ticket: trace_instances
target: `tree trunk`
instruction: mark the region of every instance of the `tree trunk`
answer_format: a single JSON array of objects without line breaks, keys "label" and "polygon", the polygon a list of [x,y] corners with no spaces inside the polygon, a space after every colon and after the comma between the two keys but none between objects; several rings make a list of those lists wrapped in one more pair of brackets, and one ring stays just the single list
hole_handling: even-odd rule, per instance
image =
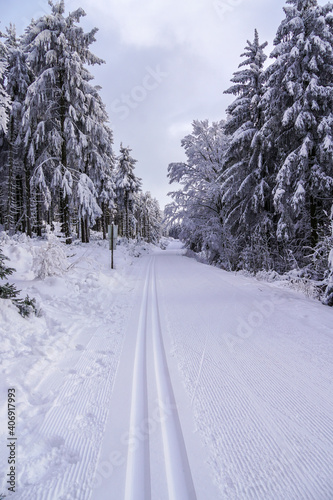
[{"label": "tree trunk", "polygon": [[72,242],[71,234],[70,219],[69,202],[68,195],[65,195],[65,199],[61,196],[63,210],[62,208],[62,224],[61,229],[64,234],[66,238],[66,244],[71,244]]},{"label": "tree trunk", "polygon": [[311,245],[313,249],[317,244],[318,242],[318,223],[317,214],[318,210],[317,209],[317,205],[316,200],[312,197],[314,196],[310,196],[310,208],[311,228]]},{"label": "tree trunk", "polygon": [[8,174],[7,187],[8,185],[7,194],[7,205],[5,221],[5,230],[12,230],[14,227],[14,184],[14,148],[13,144],[14,126],[14,122],[11,118],[10,129],[9,145],[8,164]]},{"label": "tree trunk", "polygon": [[106,206],[105,202],[102,202],[102,208],[101,206],[102,212],[102,218],[101,220],[102,224],[103,240],[107,239],[106,238],[106,228],[107,224],[106,217]]},{"label": "tree trunk", "polygon": [[88,218],[86,216],[85,221],[85,227],[86,239],[86,243],[89,243],[90,239],[90,230],[88,222]]},{"label": "tree trunk", "polygon": [[15,228],[16,230],[20,230],[25,233],[26,227],[25,229],[24,208],[24,195],[23,180],[22,175],[17,175],[16,178],[16,209],[17,207],[15,222]]},{"label": "tree trunk", "polygon": [[36,228],[37,236],[41,237],[42,235],[42,198],[41,193],[39,188],[37,188],[36,199]]},{"label": "tree trunk", "polygon": [[27,163],[25,163],[24,173],[25,177],[25,182],[23,182],[24,193],[24,200],[25,222],[26,234],[30,237],[32,237],[32,219],[31,202],[32,202],[31,198],[30,181],[30,177]]},{"label": "tree trunk", "polygon": [[82,217],[81,220],[81,239],[82,243],[89,243],[89,230],[88,221],[87,217]]},{"label": "tree trunk", "polygon": [[129,205],[128,194],[126,191],[125,198],[125,236],[128,240],[129,238]]},{"label": "tree trunk", "polygon": [[[65,129],[65,114],[66,103],[63,92],[60,97],[60,119],[62,143],[61,152],[61,160],[63,168],[63,173],[65,173],[67,166],[67,147]],[[66,244],[72,244],[71,231],[71,225],[69,203],[69,199],[67,193],[63,199],[62,225],[62,231],[65,235],[66,239]],[[64,79],[61,71],[60,73],[59,84],[60,90],[62,93]]]},{"label": "tree trunk", "polygon": [[85,219],[81,218],[81,242],[85,243],[85,229],[84,220]]}]

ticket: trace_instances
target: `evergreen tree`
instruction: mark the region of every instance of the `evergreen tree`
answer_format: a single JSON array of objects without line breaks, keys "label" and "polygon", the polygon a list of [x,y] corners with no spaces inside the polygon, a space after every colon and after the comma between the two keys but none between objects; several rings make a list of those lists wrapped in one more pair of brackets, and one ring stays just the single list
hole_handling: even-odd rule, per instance
[{"label": "evergreen tree", "polygon": [[184,148],[187,159],[187,163],[171,163],[168,168],[169,183],[179,183],[181,188],[176,191],[169,193],[175,201],[166,207],[165,214],[170,225],[181,221],[182,229],[180,236],[186,243],[189,248],[195,251],[205,250],[210,261],[224,260],[222,254],[226,253],[223,249],[228,243],[223,230],[224,223],[222,209],[223,209],[220,185],[218,181],[223,171],[224,155],[227,144],[227,139],[224,133],[224,122],[219,122],[209,125],[208,120],[200,121],[196,119],[193,123],[193,132],[184,138],[181,143]]},{"label": "evergreen tree", "polygon": [[[81,8],[64,17],[65,6],[63,0],[56,3],[50,2],[51,14],[43,17],[29,27],[25,37],[29,63],[37,79],[29,87],[25,103],[24,118],[25,144],[28,152],[27,157],[31,166],[33,183],[37,198],[37,220],[41,219],[38,212],[42,210],[41,199],[45,203],[45,187],[38,182],[44,178],[47,186],[52,186],[53,192],[59,195],[58,202],[62,219],[62,227],[67,242],[71,242],[71,222],[74,206],[75,192],[81,173],[89,174],[89,155],[92,149],[91,143],[96,140],[95,122],[99,112],[95,106],[97,89],[92,87],[89,83],[92,77],[85,67],[84,64],[101,64],[103,61],[92,54],[89,49],[90,44],[94,42],[97,28],[86,34],[77,24],[85,13]],[[45,171],[44,176],[40,174],[40,167]],[[42,229],[37,224],[38,234]],[[104,109],[102,120],[105,120]]]},{"label": "evergreen tree", "polygon": [[100,220],[104,238],[106,238],[107,228],[108,224],[113,220],[116,206],[116,198],[114,178],[116,161],[112,147],[113,145],[113,134],[107,123],[108,119],[105,107],[98,92],[99,87],[92,87],[87,95],[88,107],[88,112],[91,119],[89,140],[86,151],[86,172],[92,180],[96,189],[96,198],[101,208],[101,216]]},{"label": "evergreen tree", "polygon": [[114,177],[115,172],[114,169],[114,160],[108,166],[106,166],[101,173],[100,181],[98,187],[98,196],[99,204],[101,208],[102,212],[102,217],[101,221],[102,223],[103,239],[106,239],[107,228],[110,223],[113,222],[116,212],[116,189]]},{"label": "evergreen tree", "polygon": [[[260,104],[264,91],[264,72],[263,68],[266,57],[264,52],[267,42],[260,44],[257,29],[255,34],[253,42],[248,41],[244,53],[240,56],[246,58],[239,65],[240,70],[234,73],[232,80],[233,84],[225,93],[235,95],[236,99],[227,109],[227,119],[224,132],[230,137],[230,143],[225,156],[225,170],[222,176],[222,189],[225,214],[225,224],[230,227],[231,232],[237,240],[238,252],[244,261],[242,264],[249,268],[256,268],[269,265],[267,256],[268,252],[268,240],[272,231],[271,192],[272,194],[271,180],[272,174],[264,168],[263,163],[262,136],[260,130],[264,123],[264,113]],[[264,251],[258,252],[260,247]]]},{"label": "evergreen tree", "polygon": [[87,243],[89,242],[89,227],[94,225],[97,219],[102,215],[102,211],[97,203],[97,193],[94,185],[90,178],[85,174],[81,174],[77,187],[77,191],[79,212],[79,219],[81,222],[81,233],[82,242]]},{"label": "evergreen tree", "polygon": [[[3,180],[6,175],[6,171],[5,167],[7,160],[7,144],[6,140],[7,122],[9,107],[9,98],[5,88],[5,75],[7,64],[7,52],[6,47],[0,38],[0,175]],[[7,196],[5,183],[1,181],[0,186],[0,223],[5,223],[6,205]],[[0,37],[3,36],[0,32]]]},{"label": "evergreen tree", "polygon": [[[8,277],[6,276],[12,275],[15,270],[15,269],[6,266],[5,261],[9,260],[3,253],[1,247],[0,248],[0,279],[3,280]],[[14,285],[10,285],[8,282],[3,285],[0,286],[0,298],[6,299],[11,298],[15,298],[19,292],[15,289]]]},{"label": "evergreen tree", "polygon": [[266,107],[266,128],[276,146],[279,165],[274,192],[274,204],[279,216],[277,230],[277,237],[295,256],[299,264],[303,264],[304,246],[314,247],[328,226],[328,217],[333,191],[333,113],[333,27],[332,5],[319,6],[316,0],[286,0],[290,6],[284,8],[286,18],[280,23],[274,43],[275,47],[271,55],[276,61],[267,69],[268,87],[265,99]]},{"label": "evergreen tree", "polygon": [[134,194],[141,190],[141,179],[137,178],[134,173],[135,164],[138,160],[133,159],[130,154],[131,150],[129,147],[123,147],[121,143],[120,150],[120,154],[118,158],[117,168],[115,174],[115,182],[117,198],[118,214],[121,230],[121,234],[127,238],[131,238],[132,234],[130,221],[134,211]]},{"label": "evergreen tree", "polygon": [[22,49],[22,45],[16,36],[15,28],[11,25],[7,32],[6,43],[8,54],[8,63],[6,73],[6,79],[7,83],[6,87],[11,103],[9,114],[7,135],[8,151],[5,174],[3,178],[7,175],[6,184],[6,191],[7,197],[5,219],[5,229],[9,231],[19,229],[25,231],[27,222],[27,214],[28,210],[27,203],[27,191],[30,191],[30,186],[27,186],[25,174],[26,170],[24,162],[24,158],[21,133],[22,113],[23,104],[32,78],[26,62],[26,57]]},{"label": "evergreen tree", "polygon": [[[18,309],[20,314],[24,317],[28,316],[32,313],[36,313],[37,312],[35,299],[31,299],[27,295],[25,299],[21,299],[16,296],[21,292],[16,289],[15,285],[7,283],[0,285],[0,299],[10,299]],[[3,280],[13,273],[15,269],[6,266],[5,260],[9,260],[3,253],[0,246],[0,280]]]},{"label": "evergreen tree", "polygon": [[143,193],[139,192],[135,197],[135,204],[136,208],[135,212],[135,216],[137,223],[137,235],[149,243],[156,243],[160,240],[161,234],[161,229],[162,217],[158,201],[152,197],[150,192]]},{"label": "evergreen tree", "polygon": [[[7,115],[9,107],[9,97],[5,89],[5,81],[4,83],[6,69],[7,65],[7,56],[8,56],[6,48],[2,41],[0,39],[0,137],[1,139],[6,132],[7,128]],[[0,36],[4,36],[1,34],[0,32]]]}]

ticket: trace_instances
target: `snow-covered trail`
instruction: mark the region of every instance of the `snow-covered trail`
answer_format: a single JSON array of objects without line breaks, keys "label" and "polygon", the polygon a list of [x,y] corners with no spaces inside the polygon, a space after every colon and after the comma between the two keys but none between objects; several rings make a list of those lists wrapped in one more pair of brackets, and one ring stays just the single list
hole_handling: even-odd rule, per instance
[{"label": "snow-covered trail", "polygon": [[162,330],[173,339],[172,349],[181,369],[200,433],[205,442],[210,455],[209,462],[220,490],[220,499],[312,499],[327,500],[333,498],[333,347],[332,310],[289,290],[281,289],[240,276],[236,276],[171,254],[166,255],[157,275],[160,283]]},{"label": "snow-covered trail", "polygon": [[[39,299],[43,312],[40,318],[21,319],[9,301],[1,301],[0,420],[6,422],[6,396],[8,387],[17,387],[17,492],[7,496],[15,500],[286,500],[333,500],[333,348],[332,309],[291,290],[220,270],[186,258],[178,242],[171,242],[167,248],[136,258],[137,249],[117,249],[117,270],[111,272],[106,242],[95,241],[88,249],[80,244],[71,249],[71,267],[64,276],[37,280],[31,276],[29,243],[13,240],[6,245],[9,255],[18,255],[20,288]],[[0,453],[1,491],[6,492],[7,453],[5,425],[0,430]]]},{"label": "snow-covered trail", "polygon": [[92,498],[121,500],[214,499],[303,499],[328,500],[333,498],[333,404],[332,377],[333,355],[332,310],[292,292],[203,265],[182,256],[176,243],[162,253],[141,259],[141,293],[122,355],[111,404],[112,408],[96,476]]},{"label": "snow-covered trail", "polygon": [[[112,411],[106,433],[107,438],[104,444],[97,472],[92,498],[103,500],[109,498],[131,500],[192,500],[218,497],[218,490],[214,486],[204,459],[205,451],[198,436],[193,434],[194,422],[189,410],[189,404],[183,408],[181,397],[186,400],[186,393],[178,390],[176,399],[174,387],[176,383],[180,384],[181,378],[175,365],[171,374],[164,344],[164,337],[160,326],[159,299],[156,284],[156,268],[164,254],[157,254],[143,259],[143,289],[141,289],[139,307],[134,313],[134,320],[129,329],[125,346],[117,376],[116,386],[111,404],[118,411]],[[192,477],[193,471],[195,475],[195,485]]]},{"label": "snow-covered trail", "polygon": [[[135,353],[132,389],[130,429],[140,428],[143,422],[149,423],[149,415],[147,395],[149,388],[147,373],[146,346],[148,341],[152,341],[155,374],[158,400],[171,403],[168,418],[161,418],[162,444],[161,454],[165,465],[168,498],[176,500],[195,499],[195,494],[189,464],[176,406],[161,333],[158,306],[158,300],[156,292],[155,257],[151,257],[149,264],[143,295]],[[148,500],[151,496],[149,444],[149,432],[146,439],[140,442],[136,448],[129,446],[125,490],[125,500]],[[158,473],[163,475],[163,469]]]}]

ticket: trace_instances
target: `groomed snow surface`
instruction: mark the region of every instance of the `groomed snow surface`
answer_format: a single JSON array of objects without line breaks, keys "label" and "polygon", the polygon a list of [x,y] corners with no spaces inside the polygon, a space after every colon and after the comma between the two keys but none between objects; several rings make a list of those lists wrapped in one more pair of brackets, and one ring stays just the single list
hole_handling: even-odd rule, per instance
[{"label": "groomed snow surface", "polygon": [[[49,242],[30,240],[23,236],[9,237],[2,233],[2,247],[16,271],[10,279],[23,293],[37,299],[40,316],[22,319],[8,300],[0,300],[0,465],[1,475],[0,492],[7,495],[6,499],[43,500],[239,500],[243,499],[276,500],[333,500],[333,310],[278,283],[267,283],[207,266],[184,256],[179,242],[171,240],[165,250],[146,245],[119,245],[115,253],[115,270],[110,270],[110,254],[107,244],[97,237],[88,245],[76,244],[66,247],[51,238]],[[15,387],[17,397],[16,410],[16,494],[7,490],[6,475],[8,470],[7,390]]]}]

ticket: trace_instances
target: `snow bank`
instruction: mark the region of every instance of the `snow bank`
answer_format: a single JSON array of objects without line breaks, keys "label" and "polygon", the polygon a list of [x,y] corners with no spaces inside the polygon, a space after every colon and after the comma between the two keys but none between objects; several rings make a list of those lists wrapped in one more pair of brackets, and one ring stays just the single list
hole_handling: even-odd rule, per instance
[{"label": "snow bank", "polygon": [[[16,269],[7,281],[15,284],[23,296],[28,295],[36,299],[39,315],[23,319],[9,300],[0,299],[0,422],[6,422],[8,387],[15,387],[17,396],[17,411],[19,471],[15,499],[41,498],[45,491],[52,490],[52,484],[68,476],[72,481],[63,484],[63,492],[56,497],[83,500],[92,481],[109,407],[109,401],[123,343],[124,328],[131,306],[131,290],[135,287],[127,273],[136,258],[154,250],[152,245],[122,242],[114,253],[115,269],[111,270],[108,242],[102,240],[101,234],[93,234],[91,244],[81,244],[78,240],[68,247],[51,234],[45,239],[31,239],[23,235],[10,237],[2,231],[0,241],[4,254],[10,258],[8,265]],[[0,469],[5,472],[8,468],[5,443],[7,438],[6,429],[4,424],[0,431]],[[8,491],[4,474],[0,483],[0,491]]]}]

